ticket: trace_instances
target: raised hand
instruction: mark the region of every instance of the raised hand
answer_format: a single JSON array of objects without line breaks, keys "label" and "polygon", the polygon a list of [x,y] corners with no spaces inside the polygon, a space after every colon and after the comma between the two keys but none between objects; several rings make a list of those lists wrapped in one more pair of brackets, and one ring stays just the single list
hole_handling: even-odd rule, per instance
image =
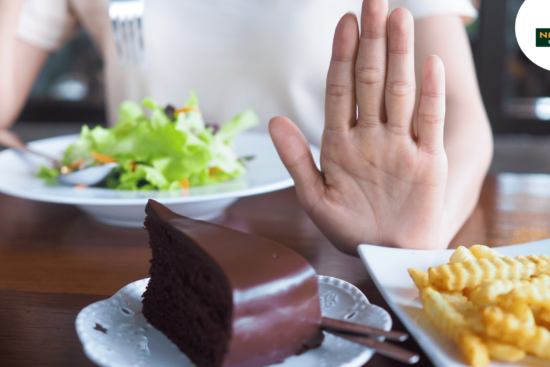
[{"label": "raised hand", "polygon": [[356,16],[347,13],[340,21],[335,32],[332,58],[327,78],[325,126],[321,150],[321,172],[316,168],[305,137],[289,119],[279,116],[270,121],[270,133],[280,156],[295,182],[299,200],[310,217],[330,241],[340,250],[357,256],[356,246],[363,243],[413,248],[437,248],[443,245],[440,240],[447,178],[447,159],[443,144],[443,130],[445,111],[445,81],[443,64],[437,56],[428,57],[424,66],[419,103],[417,109],[417,134],[413,127],[416,88],[414,64],[414,32],[412,15],[406,9],[400,8],[393,11],[388,20],[388,0],[365,0],[363,4],[360,37]]}]

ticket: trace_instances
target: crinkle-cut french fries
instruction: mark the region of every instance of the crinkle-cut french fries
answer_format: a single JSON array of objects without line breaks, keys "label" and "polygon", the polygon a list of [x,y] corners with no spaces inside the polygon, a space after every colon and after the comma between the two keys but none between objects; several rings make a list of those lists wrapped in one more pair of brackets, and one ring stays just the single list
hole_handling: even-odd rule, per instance
[{"label": "crinkle-cut french fries", "polygon": [[529,279],[531,276],[540,274],[547,270],[550,265],[550,261],[538,258],[526,258],[522,256],[518,256],[514,258],[507,256],[485,258],[459,263],[452,263],[430,268],[428,272],[430,283],[440,290],[447,291],[461,291],[467,288],[473,288],[481,284],[484,279]]},{"label": "crinkle-cut french fries", "polygon": [[464,262],[472,260],[476,260],[476,258],[472,253],[470,250],[463,246],[459,246],[453,253],[450,258],[449,261],[451,263],[455,263]]},{"label": "crinkle-cut french fries", "polygon": [[421,295],[424,310],[429,319],[437,325],[440,330],[452,340],[459,344],[459,348],[462,354],[469,364],[476,367],[486,366],[489,362],[489,353],[487,347],[479,337],[473,333],[468,322],[461,313],[457,312],[455,308],[436,290],[429,286],[422,290]]},{"label": "crinkle-cut french fries", "polygon": [[525,257],[518,256],[514,258],[502,255],[486,246],[476,245],[470,248],[460,247],[452,254],[448,264],[430,268],[427,273],[417,269],[409,269],[409,273],[419,290],[425,313],[436,326],[455,343],[468,363],[473,366],[485,366],[490,362],[489,358],[507,362],[516,362],[524,358],[527,353],[540,357],[550,359],[550,257],[546,255]]},{"label": "crinkle-cut french fries", "polygon": [[441,293],[431,287],[427,287],[421,292],[421,297],[425,312],[429,319],[436,324],[441,331],[451,339],[456,342],[459,340],[459,335],[462,333],[466,333],[470,332],[468,323],[463,316],[452,307],[443,297]]},{"label": "crinkle-cut french fries", "polygon": [[441,293],[442,297],[459,313],[464,317],[468,324],[470,329],[477,334],[482,335],[484,331],[482,315],[480,311],[473,303],[469,301],[467,297],[460,293]]},{"label": "crinkle-cut french fries", "polygon": [[460,334],[459,339],[458,346],[461,353],[465,358],[468,364],[475,367],[482,367],[486,366],[490,363],[490,359],[488,347],[481,338],[474,334]]},{"label": "crinkle-cut french fries", "polygon": [[430,285],[429,280],[428,274],[418,269],[411,268],[409,269],[408,270],[409,274],[413,280],[417,288],[421,291],[426,287]]},{"label": "crinkle-cut french fries", "polygon": [[477,244],[475,245],[474,245],[469,249],[473,256],[478,259],[487,258],[498,257],[503,256],[497,252],[498,251],[493,250],[487,246]]},{"label": "crinkle-cut french fries", "polygon": [[531,304],[544,306],[550,308],[550,276],[546,275],[542,275],[537,277],[532,278],[528,281],[519,283],[521,284],[513,289],[504,297],[515,299],[520,299]]},{"label": "crinkle-cut french fries", "polygon": [[550,276],[544,274],[533,277],[527,280],[517,280],[499,279],[485,280],[477,287],[470,291],[469,297],[472,301],[478,304],[496,302],[499,296],[506,295],[512,291],[516,292],[512,298],[517,298],[528,299],[530,302],[535,303],[534,299],[538,300],[536,304],[544,304],[546,299],[550,303]]},{"label": "crinkle-cut french fries", "polygon": [[473,289],[469,293],[469,298],[475,303],[479,305],[483,305],[489,303],[495,303],[498,297],[509,292],[523,280],[494,279],[489,280],[484,280],[480,285]]},{"label": "crinkle-cut french fries", "polygon": [[490,358],[496,360],[513,363],[519,361],[525,357],[526,353],[521,349],[508,344],[500,343],[493,340],[488,340],[487,344],[489,352]]},{"label": "crinkle-cut french fries", "polygon": [[539,256],[533,255],[531,255],[526,258],[532,261],[538,265],[536,265],[537,269],[537,273],[533,275],[541,275],[543,274],[550,275],[550,256],[544,255]]},{"label": "crinkle-cut french fries", "polygon": [[504,313],[498,306],[489,306],[483,312],[483,318],[487,335],[499,341],[513,345],[537,356],[544,358],[550,359],[550,332],[546,328],[534,325],[527,325],[510,313]]},{"label": "crinkle-cut french fries", "polygon": [[531,304],[530,307],[533,313],[536,325],[545,327],[550,330],[550,310],[544,306],[534,305]]},{"label": "crinkle-cut french fries", "polygon": [[550,309],[548,308],[543,307],[540,312],[538,316],[542,321],[550,324]]},{"label": "crinkle-cut french fries", "polygon": [[531,326],[535,324],[535,320],[534,315],[528,303],[521,299],[507,298],[498,302],[498,304],[503,311],[509,313],[513,315],[527,325]]}]

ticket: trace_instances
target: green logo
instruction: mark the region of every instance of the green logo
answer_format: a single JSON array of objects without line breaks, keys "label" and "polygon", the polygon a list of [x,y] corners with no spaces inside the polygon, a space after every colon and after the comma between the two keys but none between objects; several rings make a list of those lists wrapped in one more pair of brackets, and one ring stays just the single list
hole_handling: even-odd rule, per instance
[{"label": "green logo", "polygon": [[550,47],[550,28],[536,28],[536,47]]}]

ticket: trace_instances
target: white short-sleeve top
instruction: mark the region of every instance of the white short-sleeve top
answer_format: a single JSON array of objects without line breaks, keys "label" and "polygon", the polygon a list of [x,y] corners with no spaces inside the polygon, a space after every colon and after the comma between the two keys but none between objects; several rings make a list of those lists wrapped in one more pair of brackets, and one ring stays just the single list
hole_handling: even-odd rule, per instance
[{"label": "white short-sleeve top", "polygon": [[[196,91],[205,121],[222,123],[252,105],[262,121],[256,129],[266,132],[269,119],[276,115],[284,115],[292,119],[312,143],[319,145],[324,121],[324,92],[335,26],[343,14],[350,11],[360,14],[362,1],[358,0],[194,0],[146,0],[143,20],[144,38],[147,66],[146,70],[124,69],[119,66],[113,31],[108,15],[109,0],[27,0],[20,17],[18,35],[23,41],[47,50],[56,50],[73,35],[80,26],[84,27],[104,57],[107,108],[109,123],[116,123],[116,106],[126,98],[138,101],[149,96],[159,103],[180,106],[186,101],[190,88]],[[438,14],[455,14],[470,18],[476,17],[476,11],[468,0],[390,0],[390,9],[402,6],[408,8],[416,19]]]}]

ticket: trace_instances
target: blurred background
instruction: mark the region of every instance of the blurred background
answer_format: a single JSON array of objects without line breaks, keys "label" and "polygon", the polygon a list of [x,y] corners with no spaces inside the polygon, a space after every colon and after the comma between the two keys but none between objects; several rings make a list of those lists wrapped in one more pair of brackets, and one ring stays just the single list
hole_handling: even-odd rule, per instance
[{"label": "blurred background", "polygon": [[[537,66],[528,60],[519,48],[514,33],[515,19],[523,0],[481,0],[479,6],[479,18],[467,27],[475,60],[481,90],[495,137],[495,155],[490,169],[491,173],[504,172],[521,172],[550,173],[550,72]],[[57,131],[79,131],[82,122],[90,125],[105,124],[105,115],[102,61],[86,34],[82,32],[57,53],[50,58],[34,86],[30,98],[13,129],[26,141],[49,136],[55,136]]]}]

